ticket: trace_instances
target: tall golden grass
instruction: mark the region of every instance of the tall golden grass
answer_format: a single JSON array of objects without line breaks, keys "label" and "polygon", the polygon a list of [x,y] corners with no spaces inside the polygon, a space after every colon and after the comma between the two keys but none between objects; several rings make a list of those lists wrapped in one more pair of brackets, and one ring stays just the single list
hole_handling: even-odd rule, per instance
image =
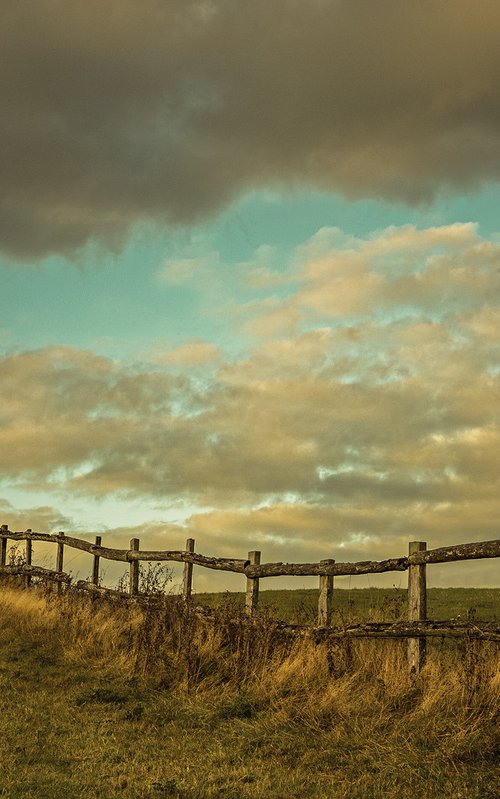
[{"label": "tall golden grass", "polygon": [[[316,644],[308,637],[296,637],[272,625],[264,615],[251,624],[231,606],[219,608],[211,618],[200,617],[178,598],[153,599],[148,606],[124,605],[70,593],[59,597],[39,590],[0,589],[0,626],[3,636],[14,634],[73,675],[95,675],[101,688],[86,692],[81,703],[96,701],[105,679],[108,692],[113,685],[143,686],[142,710],[136,712],[145,748],[154,749],[162,739],[161,708],[168,704],[170,724],[178,724],[178,735],[185,736],[185,725],[196,718],[196,736],[206,737],[205,749],[192,740],[168,767],[176,776],[170,782],[158,778],[163,794],[143,780],[142,793],[134,793],[137,772],[127,776],[120,796],[176,796],[187,799],[236,796],[281,799],[298,796],[367,797],[493,797],[492,781],[500,681],[497,645],[489,643],[440,641],[429,646],[428,662],[416,684],[408,679],[405,641],[357,640]],[[247,782],[230,789],[244,758],[250,763],[257,752],[263,766],[252,770]],[[110,787],[95,796],[113,796],[117,786]],[[128,702],[135,701],[136,687],[125,692]],[[124,721],[118,718],[116,735],[120,736]],[[154,753],[143,750],[143,757],[154,759]],[[62,699],[54,698],[55,715]]]},{"label": "tall golden grass", "polygon": [[362,702],[387,700],[391,706],[400,696],[418,696],[419,709],[428,710],[441,704],[469,713],[473,706],[485,711],[496,707],[500,693],[500,675],[497,645],[471,640],[431,643],[428,661],[416,686],[407,676],[406,641],[354,639],[316,643],[308,636],[298,636],[274,625],[267,614],[250,623],[240,611],[230,604],[218,608],[214,615],[200,616],[178,597],[156,597],[146,606],[121,604],[101,598],[97,600],[71,592],[59,597],[52,593],[4,588],[0,594],[0,604],[3,619],[15,617],[18,636],[48,644],[69,665],[118,670],[130,676],[139,675],[159,686],[200,693],[225,687],[250,687],[270,701],[293,701],[300,695],[301,710],[322,715],[330,702],[354,708],[356,693],[360,690]]}]

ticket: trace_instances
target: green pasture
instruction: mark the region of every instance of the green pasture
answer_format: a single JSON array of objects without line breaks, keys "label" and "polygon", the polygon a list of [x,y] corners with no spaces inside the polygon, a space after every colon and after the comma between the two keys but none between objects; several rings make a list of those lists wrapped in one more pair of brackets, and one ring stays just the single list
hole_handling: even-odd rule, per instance
[{"label": "green pasture", "polygon": [[[334,589],[334,613],[333,624],[353,623],[363,621],[398,621],[406,618],[407,590],[400,588],[356,588],[352,589]],[[496,620],[500,618],[500,589],[492,588],[430,588],[427,592],[427,618],[438,620],[462,618],[473,620]],[[305,624],[314,623],[317,611],[318,593],[317,589],[298,589],[296,590],[265,590],[260,592],[259,605],[262,611],[269,612],[273,617],[292,623]],[[215,607],[220,604],[230,602],[239,608],[243,607],[245,594],[224,592],[216,594],[195,594],[193,598],[199,604]]]}]

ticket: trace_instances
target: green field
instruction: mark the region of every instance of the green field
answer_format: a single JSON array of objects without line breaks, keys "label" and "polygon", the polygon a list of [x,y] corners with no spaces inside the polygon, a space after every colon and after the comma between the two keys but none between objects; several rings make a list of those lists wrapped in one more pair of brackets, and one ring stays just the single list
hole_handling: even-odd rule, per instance
[{"label": "green field", "polygon": [[[220,619],[215,627],[196,618],[172,599],[163,610],[141,610],[71,595],[59,599],[34,591],[0,588],[0,730],[2,746],[0,796],[9,799],[153,799],[166,796],[175,799],[492,799],[498,795],[497,781],[499,672],[496,645],[458,642],[452,649],[434,644],[421,680],[415,685],[408,681],[404,642],[358,641],[349,644],[313,645],[309,640],[291,641],[281,634],[271,634],[264,620],[253,626],[234,618],[234,606],[220,595],[204,598],[219,603]],[[433,603],[444,618],[476,607],[476,616],[493,618],[498,612],[499,592],[455,589],[451,593],[434,590]],[[372,591],[350,591],[357,613],[375,614],[399,606],[399,596]],[[272,600],[276,611],[296,614],[308,600],[314,604],[314,592],[262,592],[263,605]],[[345,591],[345,608],[355,613]]]},{"label": "green field", "polygon": [[[395,621],[406,618],[407,590],[398,588],[365,588],[361,589],[334,589],[334,611],[333,624],[342,625],[346,623],[362,621]],[[461,617],[465,619],[490,620],[494,621],[500,618],[500,589],[486,588],[429,588],[427,592],[428,618],[439,620]],[[305,624],[314,623],[317,611],[318,591],[314,589],[300,589],[298,590],[265,590],[260,593],[259,604],[262,609],[268,611],[275,617],[292,623]],[[202,605],[213,606],[230,601],[237,607],[244,607],[244,593],[221,593],[219,594],[195,594],[194,599]]]}]

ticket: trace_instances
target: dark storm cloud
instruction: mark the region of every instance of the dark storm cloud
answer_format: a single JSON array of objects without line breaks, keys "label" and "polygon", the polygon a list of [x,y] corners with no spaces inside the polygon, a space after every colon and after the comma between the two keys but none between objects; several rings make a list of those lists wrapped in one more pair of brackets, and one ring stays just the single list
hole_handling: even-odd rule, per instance
[{"label": "dark storm cloud", "polygon": [[350,0],[333,2],[284,0],[244,2],[172,0],[64,0],[3,0],[0,17],[0,247],[16,258],[35,258],[51,252],[71,253],[93,238],[113,247],[135,222],[188,223],[215,213],[245,190],[264,186],[309,185],[342,191],[349,196],[373,196],[414,202],[431,198],[441,187],[460,191],[500,177],[499,97],[500,57],[500,8],[496,1],[417,2]]}]

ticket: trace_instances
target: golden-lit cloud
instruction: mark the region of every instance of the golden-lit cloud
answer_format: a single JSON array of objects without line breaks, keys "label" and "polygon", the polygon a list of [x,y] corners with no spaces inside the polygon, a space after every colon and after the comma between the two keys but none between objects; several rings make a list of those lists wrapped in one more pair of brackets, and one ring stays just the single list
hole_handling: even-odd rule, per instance
[{"label": "golden-lit cloud", "polygon": [[244,326],[246,332],[258,337],[292,336],[296,331],[302,315],[299,309],[293,305],[288,305],[280,303],[277,299],[271,299],[250,305],[246,310],[250,313],[250,317]]},{"label": "golden-lit cloud", "polygon": [[302,289],[297,295],[296,302],[326,317],[361,317],[372,314],[374,307],[380,312],[408,312],[429,314],[435,319],[468,309],[497,304],[500,293],[500,245],[479,237],[476,224],[459,223],[442,227],[419,230],[412,225],[396,228],[389,228],[370,239],[357,239],[352,236],[342,237],[337,229],[320,231],[303,250]]},{"label": "golden-lit cloud", "polygon": [[[225,554],[239,547],[265,547],[268,559],[328,557],[332,549],[341,550],[347,559],[403,553],[408,537],[426,537],[434,545],[496,536],[500,509],[500,347],[496,334],[500,293],[500,245],[482,238],[473,225],[454,225],[438,229],[390,228],[365,239],[346,238],[338,231],[324,231],[293,255],[300,267],[287,295],[245,307],[243,316],[263,327],[263,310],[287,317],[290,309],[298,314],[295,323],[278,336],[271,325],[271,338],[256,336],[254,348],[230,359],[208,341],[189,341],[159,357],[135,366],[71,348],[54,347],[4,357],[0,362],[0,471],[6,482],[97,498],[114,495],[160,501],[182,500],[193,509],[184,530],[204,542],[202,548]],[[194,367],[203,366],[203,381]]]},{"label": "golden-lit cloud", "polygon": [[[16,258],[36,258],[52,252],[73,253],[91,240],[115,247],[136,223],[188,223],[212,216],[246,191],[303,185],[342,192],[349,197],[373,197],[411,202],[428,201],[442,189],[459,193],[499,179],[499,56],[500,11],[497,1],[411,2],[352,0],[298,2],[286,0],[232,4],[223,0],[121,0],[117,2],[32,0],[4,0],[0,13],[0,107],[2,122],[0,145],[0,247]],[[345,299],[354,298],[356,286],[344,286]],[[176,264],[178,276],[190,265]]]},{"label": "golden-lit cloud", "polygon": [[188,341],[170,350],[162,351],[156,351],[151,358],[155,362],[167,366],[179,367],[200,366],[210,363],[218,359],[222,354],[220,349],[212,343],[203,341]]}]

